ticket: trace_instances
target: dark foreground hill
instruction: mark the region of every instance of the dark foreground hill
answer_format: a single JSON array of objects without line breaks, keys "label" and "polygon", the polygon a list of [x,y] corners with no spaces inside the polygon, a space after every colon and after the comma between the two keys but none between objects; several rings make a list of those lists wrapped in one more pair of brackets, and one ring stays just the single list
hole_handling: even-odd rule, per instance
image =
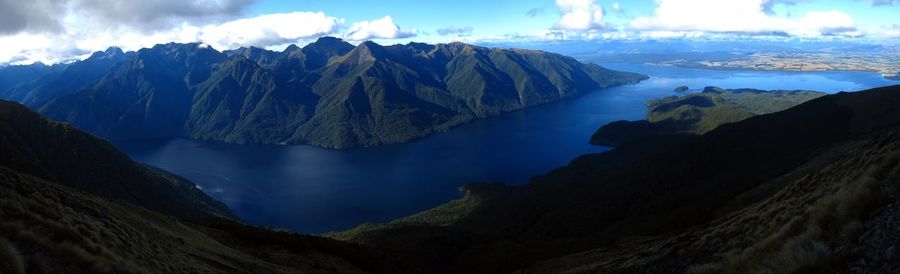
[{"label": "dark foreground hill", "polygon": [[581,156],[567,166],[533,179],[528,185],[517,187],[483,184],[467,185],[465,198],[389,224],[368,225],[334,236],[386,249],[414,251],[412,260],[441,265],[449,272],[470,273],[474,272],[571,273],[797,273],[871,272],[888,273],[899,271],[900,257],[892,250],[900,241],[897,225],[897,188],[900,183],[900,92],[900,85],[853,93],[843,93],[822,97],[781,112],[758,116],[723,126],[699,136],[683,135],[639,140],[621,146],[608,153]]},{"label": "dark foreground hill", "polygon": [[243,144],[309,144],[333,148],[344,148],[404,142],[448,129],[472,120],[576,96],[610,86],[638,82],[647,76],[608,70],[593,64],[584,64],[566,56],[540,51],[488,48],[458,43],[432,45],[416,43],[386,46],[367,41],[355,46],[335,38],[325,37],[302,48],[293,46],[280,53],[257,48],[244,48],[223,53],[202,44],[164,44],[126,54],[114,49],[67,66],[66,70],[0,93],[2,97],[22,102],[50,118],[71,123],[77,127],[103,137],[116,140],[183,137]]},{"label": "dark foreground hill", "polygon": [[196,189],[193,184],[166,172],[135,163],[108,143],[64,124],[48,121],[21,105],[0,101],[0,240],[0,273],[328,273],[405,272],[405,267],[388,256],[356,245],[323,238],[298,235],[246,226],[231,219],[230,210]]}]

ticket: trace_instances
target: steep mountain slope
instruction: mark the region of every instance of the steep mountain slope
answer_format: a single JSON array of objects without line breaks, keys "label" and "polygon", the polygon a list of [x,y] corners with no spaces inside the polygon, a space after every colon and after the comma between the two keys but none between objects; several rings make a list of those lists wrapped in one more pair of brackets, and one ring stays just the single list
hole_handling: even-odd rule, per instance
[{"label": "steep mountain slope", "polygon": [[[866,254],[884,254],[879,250],[851,249],[844,229],[870,229],[866,221],[881,222],[870,215],[894,200],[900,178],[900,147],[896,146],[900,130],[900,113],[893,110],[900,104],[900,85],[854,93],[841,93],[816,99],[787,110],[721,126],[701,136],[668,136],[629,142],[608,153],[582,156],[567,166],[533,179],[528,185],[520,187],[473,185],[465,188],[466,198],[388,225],[364,227],[338,236],[387,249],[419,251],[413,260],[436,259],[450,272],[503,272],[527,267],[536,261],[584,251],[588,252],[537,265],[533,272],[645,272],[682,273],[686,271],[741,272],[748,266],[765,270],[780,266],[797,271],[832,271],[850,265]],[[452,249],[430,249],[436,240],[456,238]],[[881,257],[880,263],[870,267],[897,267],[898,261]],[[859,242],[873,242],[864,236]]]},{"label": "steep mountain slope", "polygon": [[193,99],[193,88],[208,79],[212,72],[212,65],[227,60],[225,55],[200,44],[180,44],[170,43],[139,51],[90,88],[54,100],[41,108],[41,112],[49,118],[56,120],[69,122],[82,129],[98,135],[114,139],[147,138],[163,138],[184,135],[184,124],[190,112]]},{"label": "steep mountain slope", "polygon": [[135,163],[108,143],[66,125],[48,121],[21,105],[0,101],[0,151],[4,152],[0,158],[0,273],[317,273],[385,273],[410,272],[405,263],[397,261],[394,255],[375,251],[362,246],[318,237],[306,236],[251,227],[223,217],[231,216],[228,208],[203,194],[190,183],[171,174]]},{"label": "steep mountain slope", "polygon": [[617,121],[603,126],[594,133],[591,139],[591,144],[612,145],[619,145],[635,139],[645,138],[654,135],[695,134],[703,134],[724,124],[740,121],[758,115],[771,113],[783,110],[825,95],[825,93],[809,91],[768,91],[748,89],[727,90],[715,87],[706,87],[703,92],[679,97],[675,96],[648,101],[647,119],[639,121]]},{"label": "steep mountain slope", "polygon": [[575,96],[609,86],[637,82],[646,76],[607,70],[556,54],[536,51],[490,49],[457,43],[433,45],[412,43],[385,47],[371,42],[364,42],[355,47],[339,39],[326,37],[302,48],[290,47],[280,53],[254,48],[244,48],[223,54],[198,44],[169,44],[141,50],[97,83],[77,93],[59,98],[42,107],[41,112],[51,118],[72,123],[78,127],[107,138],[120,139],[187,137],[236,143],[260,143],[269,144],[298,143],[337,148],[398,143],[425,136],[476,119]]}]

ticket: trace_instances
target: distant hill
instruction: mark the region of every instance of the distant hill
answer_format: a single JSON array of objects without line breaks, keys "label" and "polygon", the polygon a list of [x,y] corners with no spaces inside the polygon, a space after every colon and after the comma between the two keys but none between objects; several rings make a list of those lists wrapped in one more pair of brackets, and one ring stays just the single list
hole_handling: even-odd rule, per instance
[{"label": "distant hill", "polygon": [[[76,92],[53,88],[56,98],[41,104],[48,96],[24,95],[41,98],[31,105],[50,118],[67,122],[100,136],[112,139],[130,139],[184,137],[244,144],[309,144],[333,148],[344,148],[399,143],[449,129],[472,120],[576,96],[606,87],[637,82],[647,76],[608,70],[593,64],[583,64],[571,58],[548,52],[480,47],[459,43],[431,45],[416,43],[388,46],[367,42],[354,46],[336,38],[324,37],[302,48],[293,46],[280,53],[257,48],[244,48],[222,53],[200,44],[166,44],[140,50],[119,62],[103,76]],[[74,88],[82,83],[50,84]]]},{"label": "distant hill", "polygon": [[636,139],[645,138],[655,135],[693,134],[702,134],[712,130],[721,125],[740,121],[758,115],[772,113],[786,109],[825,95],[825,93],[810,91],[768,91],[748,89],[727,90],[715,87],[707,87],[702,92],[679,97],[674,96],[648,101],[647,119],[639,121],[616,121],[603,126],[594,133],[591,139],[592,144],[609,145],[616,146]]},{"label": "distant hill", "polygon": [[824,96],[783,111],[756,116],[718,127],[702,135],[657,136],[626,143],[607,153],[581,156],[567,165],[518,187],[475,183],[463,188],[467,197],[388,224],[364,226],[332,236],[390,250],[409,250],[411,261],[426,261],[455,273],[496,273],[517,271],[521,273],[839,273],[892,273],[900,269],[900,256],[892,251],[900,239],[897,229],[900,176],[900,112],[894,111],[900,103],[900,85],[865,91]]}]

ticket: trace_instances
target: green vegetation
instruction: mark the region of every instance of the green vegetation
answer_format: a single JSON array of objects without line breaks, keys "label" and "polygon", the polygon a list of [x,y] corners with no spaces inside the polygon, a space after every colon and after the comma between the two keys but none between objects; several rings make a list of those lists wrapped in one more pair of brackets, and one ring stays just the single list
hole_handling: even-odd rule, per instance
[{"label": "green vegetation", "polygon": [[679,97],[674,96],[648,101],[648,109],[647,120],[634,122],[624,121],[613,122],[600,128],[591,138],[591,144],[612,145],[618,145],[635,139],[646,138],[651,135],[704,134],[724,124],[737,122],[754,116],[781,111],[802,103],[825,95],[824,93],[809,91],[765,91],[748,89],[728,90],[715,87],[707,87],[703,92]]},{"label": "green vegetation", "polygon": [[303,48],[291,47],[280,53],[251,48],[222,53],[198,44],[168,44],[138,51],[95,83],[73,94],[64,94],[39,108],[42,113],[53,119],[72,123],[79,128],[110,139],[130,139],[183,137],[243,144],[309,144],[332,148],[346,148],[404,142],[449,129],[473,120],[580,95],[606,87],[631,83],[647,78],[642,75],[608,70],[593,64],[583,64],[572,58],[547,52],[479,47],[460,43],[430,45],[415,43],[387,46],[366,42],[355,47],[338,39],[325,37]]}]

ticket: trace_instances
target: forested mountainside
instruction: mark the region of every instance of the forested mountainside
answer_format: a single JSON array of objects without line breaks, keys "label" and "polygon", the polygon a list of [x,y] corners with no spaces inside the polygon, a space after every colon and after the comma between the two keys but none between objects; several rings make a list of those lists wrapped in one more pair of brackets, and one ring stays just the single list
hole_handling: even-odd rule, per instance
[{"label": "forested mountainside", "polygon": [[53,119],[66,122],[102,137],[114,140],[183,137],[243,144],[309,144],[332,148],[343,148],[399,143],[449,129],[472,120],[576,96],[611,86],[637,82],[647,76],[609,70],[554,53],[527,50],[488,48],[458,43],[432,45],[417,43],[387,46],[365,41],[355,46],[336,38],[325,37],[304,47],[291,46],[281,52],[249,47],[222,53],[203,44],[166,44],[127,53],[114,48],[68,65],[60,72],[48,74],[1,91],[2,98],[21,102]]}]

